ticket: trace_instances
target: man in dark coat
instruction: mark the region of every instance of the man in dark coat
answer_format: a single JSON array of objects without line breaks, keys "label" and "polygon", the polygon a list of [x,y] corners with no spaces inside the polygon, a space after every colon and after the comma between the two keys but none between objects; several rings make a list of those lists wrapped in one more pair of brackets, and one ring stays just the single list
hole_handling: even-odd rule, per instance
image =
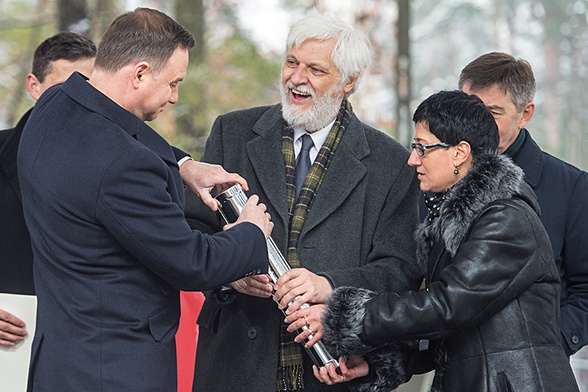
[{"label": "man in dark coat", "polygon": [[37,102],[22,134],[17,160],[24,212],[33,247],[35,288],[38,296],[37,326],[33,343],[28,390],[33,391],[173,391],[177,390],[175,338],[179,317],[179,290],[205,290],[267,269],[267,239],[273,226],[263,204],[257,204],[257,196],[252,196],[236,224],[211,237],[190,229],[183,215],[184,189],[176,156],[171,146],[143,121],[154,120],[168,103],[174,104],[178,98],[178,84],[185,78],[188,61],[188,50],[195,44],[192,35],[168,16],[156,10],[139,8],[116,18],[102,38],[90,80],[76,72],[62,85],[49,88]]},{"label": "man in dark coat", "polygon": [[[32,267],[33,257],[29,234],[22,211],[22,203],[17,171],[17,152],[22,132],[31,112],[29,109],[23,116],[15,127],[0,132],[0,217],[0,270],[0,292],[5,293],[31,295],[35,294],[34,289]],[[77,71],[85,75],[91,75],[97,48],[92,41],[78,34],[70,32],[60,32],[42,42],[36,49],[34,53],[31,73],[27,75],[26,86],[30,96],[36,101],[46,89],[56,84],[63,83],[73,72]],[[20,318],[3,310],[0,304],[0,345],[11,346],[25,338],[26,327]]]},{"label": "man in dark coat", "polygon": [[533,100],[535,92],[535,81],[531,66],[528,62],[506,53],[493,52],[482,55],[467,65],[461,72],[458,86],[464,91],[479,96],[491,111],[498,125],[500,138],[499,152],[509,156],[523,169],[525,181],[533,188],[541,209],[541,220],[547,230],[561,278],[561,326],[562,344],[567,355],[571,355],[588,343],[588,246],[588,207],[586,203],[588,192],[588,173],[542,151],[525,127],[533,115],[535,107]]},{"label": "man in dark coat", "polygon": [[[418,287],[421,270],[414,264],[415,248],[413,233],[417,223],[418,184],[415,175],[405,164],[410,153],[392,138],[360,121],[346,98],[352,93],[369,62],[369,46],[366,39],[350,26],[333,18],[317,16],[306,18],[293,26],[290,32],[282,74],[282,104],[248,109],[222,115],[215,121],[202,160],[222,165],[246,178],[251,188],[268,207],[275,225],[272,237],[294,268],[282,276],[273,287],[267,275],[238,280],[227,287],[208,292],[198,320],[199,332],[194,387],[195,391],[249,391],[272,392],[278,390],[331,391],[346,390],[347,386],[326,388],[313,377],[310,359],[281,324],[285,317],[272,299],[272,288],[283,309],[296,295],[301,297],[287,309],[291,316],[289,331],[307,325],[308,329],[298,337],[307,337],[309,328],[319,338],[322,330],[318,312],[334,286],[353,285],[380,290],[406,290]],[[204,220],[206,209],[195,196],[188,194],[186,212],[193,226],[220,231],[219,219],[211,214]],[[293,157],[302,155],[304,135],[309,135],[313,142],[309,152],[312,165],[307,176],[302,176],[300,195],[295,203],[295,178],[300,177]],[[308,308],[296,311],[303,303],[313,304]]]}]

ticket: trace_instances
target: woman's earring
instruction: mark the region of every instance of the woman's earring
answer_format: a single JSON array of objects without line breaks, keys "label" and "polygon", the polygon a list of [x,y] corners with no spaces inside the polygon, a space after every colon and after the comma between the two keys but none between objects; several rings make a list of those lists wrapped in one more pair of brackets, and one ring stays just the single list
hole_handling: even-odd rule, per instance
[{"label": "woman's earring", "polygon": [[455,167],[454,172],[455,175],[459,175],[459,168],[457,167]]}]

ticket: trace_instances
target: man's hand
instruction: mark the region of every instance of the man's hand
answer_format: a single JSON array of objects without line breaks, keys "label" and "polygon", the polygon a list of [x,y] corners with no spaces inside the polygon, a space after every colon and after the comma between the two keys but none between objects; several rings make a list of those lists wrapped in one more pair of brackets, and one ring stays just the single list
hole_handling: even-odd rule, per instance
[{"label": "man's hand", "polygon": [[318,304],[325,303],[332,291],[332,287],[327,279],[321,276],[315,274],[304,268],[294,268],[284,273],[278,280],[275,285],[274,300],[279,301],[279,309],[285,309],[288,315],[298,310],[303,303],[314,304]]},{"label": "man's hand", "polygon": [[251,195],[243,207],[239,217],[233,224],[224,225],[224,230],[227,230],[236,225],[243,222],[249,222],[254,224],[262,230],[266,239],[270,236],[274,226],[271,220],[270,214],[266,212],[266,208],[265,204],[261,203],[258,204],[260,198],[256,195]]},{"label": "man's hand", "polygon": [[27,334],[25,327],[25,323],[21,320],[12,314],[0,309],[0,345],[5,346],[13,346],[20,341],[24,339]]},{"label": "man's hand", "polygon": [[266,273],[262,275],[256,275],[248,277],[243,278],[231,283],[231,286],[237,291],[243,294],[264,298],[268,298],[272,295],[273,289],[273,285],[270,278]]},{"label": "man's hand", "polygon": [[189,159],[180,165],[180,174],[185,185],[189,187],[211,210],[216,211],[219,206],[219,202],[211,196],[212,189],[216,188],[217,194],[236,184],[240,184],[244,190],[248,190],[247,181],[235,173],[228,173],[222,166],[199,162]]}]

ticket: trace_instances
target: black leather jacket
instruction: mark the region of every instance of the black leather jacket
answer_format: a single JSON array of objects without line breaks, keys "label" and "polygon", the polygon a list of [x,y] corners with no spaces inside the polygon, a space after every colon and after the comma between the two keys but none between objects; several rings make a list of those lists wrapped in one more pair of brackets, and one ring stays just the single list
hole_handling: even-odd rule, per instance
[{"label": "black leather jacket", "polygon": [[[375,347],[380,347],[391,342],[412,340],[431,341],[430,352],[435,360],[436,375],[432,391],[518,391],[578,391],[577,386],[566,356],[560,344],[559,321],[559,277],[547,235],[539,219],[537,203],[531,188],[522,181],[522,171],[504,156],[487,155],[478,159],[465,177],[448,192],[439,216],[432,223],[424,222],[416,234],[419,247],[417,257],[426,267],[428,279],[425,289],[405,293],[363,294],[363,301],[353,303],[348,292],[342,298],[336,291],[328,307],[338,309],[337,301],[346,301],[361,323],[341,333],[349,336],[334,337],[328,319],[337,315],[327,314],[324,340],[342,339],[337,352],[343,351],[364,353]],[[411,368],[375,368],[370,390],[379,391],[380,378],[393,377],[400,372],[410,376]],[[352,341],[354,334],[349,330],[356,330],[361,349]]]}]

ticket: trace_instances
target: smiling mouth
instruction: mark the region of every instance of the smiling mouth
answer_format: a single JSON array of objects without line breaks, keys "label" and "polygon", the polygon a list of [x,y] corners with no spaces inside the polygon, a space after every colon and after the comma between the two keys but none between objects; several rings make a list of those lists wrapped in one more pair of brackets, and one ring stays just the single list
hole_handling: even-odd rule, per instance
[{"label": "smiling mouth", "polygon": [[303,100],[311,97],[311,93],[300,90],[296,88],[291,88],[290,90],[295,100]]}]

